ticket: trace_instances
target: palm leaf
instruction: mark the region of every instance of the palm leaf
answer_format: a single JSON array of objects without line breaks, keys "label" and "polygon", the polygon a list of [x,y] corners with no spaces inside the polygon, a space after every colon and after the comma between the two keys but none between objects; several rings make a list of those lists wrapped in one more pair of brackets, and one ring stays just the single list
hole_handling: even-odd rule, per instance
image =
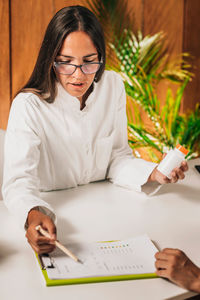
[{"label": "palm leaf", "polygon": [[193,112],[188,116],[186,117],[185,122],[185,126],[181,141],[182,144],[191,149],[192,148],[199,153],[200,151],[200,104],[197,104],[197,105],[194,112]]},{"label": "palm leaf", "polygon": [[154,148],[161,152],[162,152],[162,148],[160,148],[155,137],[155,135],[150,132],[149,132],[145,129],[137,126],[133,124],[128,123],[128,128],[129,132],[133,134],[135,136],[135,140],[141,141],[143,142],[143,146],[147,146],[151,145]]},{"label": "palm leaf", "polygon": [[165,44],[165,39],[162,31],[152,36],[147,36],[142,39],[142,35],[139,31],[136,37],[131,30],[125,29],[122,34],[123,36],[123,44],[118,39],[109,44],[111,48],[115,53],[119,61],[119,71],[126,72],[128,76],[140,75],[141,70],[147,75],[149,79],[152,78],[156,79],[158,81],[165,78],[170,79],[177,82],[182,82],[182,81],[191,77],[191,73],[187,70],[191,65],[187,64],[183,58],[177,57],[178,63],[168,63],[167,47],[166,49]]},{"label": "palm leaf", "polygon": [[[127,9],[127,0],[86,0],[91,10],[94,12],[101,23],[105,33],[107,57],[108,57],[106,68],[120,73],[123,80],[128,98],[127,106],[128,124],[128,132],[129,144],[133,150],[134,154],[139,157],[139,149],[145,148],[151,160],[158,161],[158,153],[162,153],[180,143],[190,150],[188,157],[194,157],[200,154],[200,114],[198,106],[194,112],[184,115],[180,113],[180,107],[185,87],[194,75],[189,71],[191,66],[188,62],[188,53],[182,53],[173,59],[169,58],[165,34],[161,32],[143,37],[140,31],[136,33],[133,15]],[[164,105],[161,108],[161,102],[157,94],[157,84],[164,79],[170,80],[173,83],[179,83],[175,96],[173,96],[172,90],[168,88]],[[148,125],[143,122],[140,116],[141,109],[145,112],[153,127],[148,128]]]},{"label": "palm leaf", "polygon": [[132,11],[128,10],[128,1],[110,0],[86,0],[86,2],[91,11],[96,15],[102,26],[104,32],[106,43],[107,49],[107,55],[108,61],[115,65],[116,61],[112,59],[114,55],[109,46],[109,42],[113,42],[115,40],[119,42],[119,43],[123,43],[123,36],[122,31],[123,33],[124,28],[131,28],[133,31],[135,27],[134,16]]}]

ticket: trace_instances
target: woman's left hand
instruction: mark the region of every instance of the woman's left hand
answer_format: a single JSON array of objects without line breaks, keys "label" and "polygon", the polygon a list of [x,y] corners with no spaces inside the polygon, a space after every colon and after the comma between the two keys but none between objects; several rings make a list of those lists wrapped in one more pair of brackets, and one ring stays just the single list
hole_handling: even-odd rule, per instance
[{"label": "woman's left hand", "polygon": [[173,169],[170,175],[171,175],[171,179],[170,179],[166,176],[161,173],[161,172],[157,170],[157,167],[155,168],[149,177],[148,181],[155,181],[161,184],[171,183],[175,183],[179,180],[181,180],[185,178],[185,174],[184,174],[188,169],[188,165],[186,161],[183,161],[180,167],[176,168]]}]

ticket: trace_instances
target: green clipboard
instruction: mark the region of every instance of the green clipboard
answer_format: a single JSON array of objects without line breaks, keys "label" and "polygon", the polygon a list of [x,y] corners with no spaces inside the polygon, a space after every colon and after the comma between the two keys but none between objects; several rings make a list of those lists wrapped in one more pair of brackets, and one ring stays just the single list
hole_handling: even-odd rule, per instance
[{"label": "green clipboard", "polygon": [[53,279],[53,280],[49,278],[46,270],[42,268],[38,254],[36,254],[40,267],[46,283],[46,286],[52,286],[67,285],[78,284],[93,283],[104,282],[115,281],[132,280],[141,279],[158,278],[158,277],[155,273],[139,274],[120,275],[112,276],[89,277],[85,278],[61,279]]},{"label": "green clipboard", "polygon": [[[50,286],[69,285],[76,284],[95,283],[101,282],[118,281],[128,280],[145,279],[156,278],[160,277],[156,275],[156,273],[133,274],[121,275],[104,276],[92,277],[77,278],[63,279],[50,279],[48,276],[46,269],[43,268],[42,263],[40,257],[36,252],[35,254],[39,264],[46,283],[46,286]],[[107,242],[115,242],[113,241],[104,241]]]}]

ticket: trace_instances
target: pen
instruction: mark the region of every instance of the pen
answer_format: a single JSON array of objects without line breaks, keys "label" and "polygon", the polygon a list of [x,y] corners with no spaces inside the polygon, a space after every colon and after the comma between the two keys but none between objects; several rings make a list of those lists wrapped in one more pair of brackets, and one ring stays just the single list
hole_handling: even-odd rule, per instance
[{"label": "pen", "polygon": [[[59,242],[56,239],[55,244],[59,249],[60,249],[66,254],[70,257],[75,261],[77,262],[81,262],[73,253]],[[45,230],[40,226],[42,225],[39,225],[35,227],[36,230],[40,232],[43,236],[50,238],[51,238],[50,234]]]}]

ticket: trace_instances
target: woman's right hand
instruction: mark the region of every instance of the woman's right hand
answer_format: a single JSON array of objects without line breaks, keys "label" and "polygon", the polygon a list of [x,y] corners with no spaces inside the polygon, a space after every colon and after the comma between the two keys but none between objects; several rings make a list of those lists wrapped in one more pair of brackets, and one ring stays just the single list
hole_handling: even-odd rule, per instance
[{"label": "woman's right hand", "polygon": [[[27,220],[28,229],[27,227],[26,237],[33,250],[37,252],[39,254],[52,252],[55,248],[56,232],[56,228],[51,218],[39,211],[35,209],[33,209],[29,212]],[[51,239],[43,236],[35,229],[37,225],[41,225],[43,229],[45,229],[50,234],[52,238]]]}]

